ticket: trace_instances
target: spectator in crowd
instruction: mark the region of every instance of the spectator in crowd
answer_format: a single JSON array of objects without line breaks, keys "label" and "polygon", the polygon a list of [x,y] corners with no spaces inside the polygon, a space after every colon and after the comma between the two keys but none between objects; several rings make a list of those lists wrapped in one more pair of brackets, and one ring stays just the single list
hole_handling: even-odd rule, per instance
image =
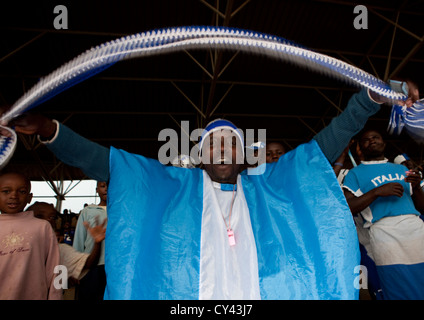
[{"label": "spectator in crowd", "polygon": [[266,163],[268,163],[277,162],[280,157],[285,154],[285,149],[283,145],[281,143],[277,142],[271,142],[266,144]]},{"label": "spectator in crowd", "polygon": [[32,211],[24,211],[26,205],[30,203],[32,198],[30,180],[18,173],[2,173],[0,177],[0,291],[0,300],[62,300],[62,292],[60,288],[56,288],[54,281],[55,275],[55,267],[59,265],[59,250],[57,240],[50,223],[36,218]]},{"label": "spectator in crowd", "polygon": [[[102,224],[96,224],[95,226],[91,227],[88,222],[84,222],[84,226],[87,230],[87,231],[93,239],[94,243],[93,249],[90,253],[80,252],[76,250],[70,245],[63,243],[59,243],[60,260],[60,264],[65,266],[71,284],[78,284],[81,279],[85,276],[90,269],[97,266],[101,250],[101,245],[105,237],[105,230],[106,218]],[[56,224],[52,222],[58,213],[52,204],[49,204],[45,202],[36,202],[27,209],[34,212],[34,217],[48,221],[49,221],[54,229]]]},{"label": "spectator in crowd", "polygon": [[[95,245],[95,240],[87,231],[85,224],[87,224],[91,227],[96,227],[98,223],[105,224],[107,217],[107,183],[103,181],[97,181],[96,191],[100,198],[100,201],[98,205],[95,204],[86,206],[81,212],[78,219],[73,245],[74,248],[78,251],[88,253],[92,252]],[[100,255],[97,266],[91,269],[85,277],[81,279],[78,288],[78,300],[102,300],[106,284],[105,263],[105,251],[104,244],[102,241]]]},{"label": "spectator in crowd", "polygon": [[[366,267],[366,278],[364,278],[361,286],[362,292],[362,296],[360,293],[360,298],[361,299],[383,300],[384,298],[376,267],[374,262],[368,254],[369,246],[369,234],[367,230],[363,228],[364,222],[363,217],[359,214],[353,216],[358,236],[360,253],[361,255],[361,266]],[[333,165],[333,169],[335,172],[339,183],[342,187],[346,176],[352,168],[357,166],[363,158],[361,151],[359,149],[357,141],[352,139],[339,157]],[[354,148],[357,159],[355,159],[353,154],[349,150]],[[345,158],[349,155],[348,160]]]},{"label": "spectator in crowd", "polygon": [[361,164],[350,170],[344,181],[343,187],[346,198],[353,214],[360,214],[365,221],[363,228],[369,232],[369,239],[368,254],[375,262],[385,299],[424,299],[424,223],[419,217],[424,210],[424,193],[420,186],[421,177],[417,170],[409,170],[401,165],[390,163],[384,154],[386,144],[381,134],[374,130],[366,130],[360,135],[359,144],[364,159]]}]

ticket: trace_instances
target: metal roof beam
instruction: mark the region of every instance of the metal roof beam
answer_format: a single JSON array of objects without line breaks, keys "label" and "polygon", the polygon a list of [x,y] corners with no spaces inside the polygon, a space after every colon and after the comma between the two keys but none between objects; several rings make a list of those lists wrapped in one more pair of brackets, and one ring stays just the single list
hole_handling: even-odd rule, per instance
[{"label": "metal roof beam", "polygon": [[411,61],[411,57],[417,53],[419,49],[423,46],[424,42],[424,36],[423,36],[421,41],[416,44],[411,50],[398,65],[392,72],[388,77],[389,79],[397,75],[402,68],[403,68],[408,61]]},{"label": "metal roof beam", "polygon": [[[214,68],[212,80],[210,85],[209,94],[206,106],[206,113],[208,119],[210,117],[210,113],[212,109],[213,97],[214,99],[217,82],[219,78],[220,71],[222,60],[222,55],[223,57],[222,51],[217,51],[216,55],[215,56],[215,65],[214,63],[215,68]],[[231,18],[231,13],[233,4],[233,0],[227,0],[226,8],[225,11],[224,20],[222,24],[222,26],[228,26]],[[219,2],[216,3],[219,4]]]},{"label": "metal roof beam", "polygon": [[[397,21],[395,22],[381,14],[371,8],[368,10],[382,19],[388,22],[393,25],[397,28],[403,31],[412,37],[419,41],[423,41],[423,37],[420,37],[409,30],[403,27],[397,23]],[[398,16],[400,12],[401,11],[398,11]]]},{"label": "metal roof beam", "polygon": [[45,30],[44,32],[42,32],[33,38],[26,42],[22,45],[12,51],[4,56],[0,58],[0,63],[7,59],[8,58],[21,50],[33,42],[37,40],[46,34]]},{"label": "metal roof beam", "polygon": [[201,111],[197,105],[184,93],[182,89],[181,89],[176,85],[174,81],[171,81],[171,83],[183,96],[197,111],[203,118],[206,118],[205,114]]}]

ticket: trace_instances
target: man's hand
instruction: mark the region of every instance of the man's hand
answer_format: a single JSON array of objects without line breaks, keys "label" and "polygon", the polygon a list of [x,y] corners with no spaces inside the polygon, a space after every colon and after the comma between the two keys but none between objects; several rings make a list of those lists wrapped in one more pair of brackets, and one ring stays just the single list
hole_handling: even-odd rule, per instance
[{"label": "man's hand", "polygon": [[[38,134],[43,137],[48,137],[54,135],[56,128],[56,124],[52,120],[45,117],[39,114],[33,114],[27,113],[29,114],[24,114],[12,120],[8,123],[2,123],[2,125],[7,125],[10,127],[14,127],[15,131],[21,133],[29,135],[34,134]],[[6,130],[1,130],[0,133],[8,136]]]},{"label": "man's hand", "polygon": [[92,237],[94,239],[95,243],[101,243],[105,238],[105,234],[106,230],[105,225],[107,221],[107,218],[105,218],[103,222],[100,224],[98,224],[98,217],[96,217],[96,226],[90,227],[89,223],[87,221],[83,222],[83,223],[85,227]]},{"label": "man's hand", "polygon": [[415,169],[414,170],[410,170],[406,172],[406,175],[405,182],[410,182],[413,189],[420,188],[420,185],[422,178],[421,172]]},{"label": "man's hand", "polygon": [[410,81],[405,81],[408,85],[408,95],[407,100],[404,101],[400,100],[395,100],[384,97],[376,93],[369,89],[369,93],[371,97],[375,102],[380,103],[385,103],[394,104],[402,106],[406,106],[405,105],[409,108],[418,100],[419,100],[419,91],[417,87],[414,83]]},{"label": "man's hand", "polygon": [[400,100],[396,100],[386,97],[382,96],[371,90],[368,90],[370,96],[376,103],[383,104],[383,103],[390,104],[404,105],[405,103],[404,101]]},{"label": "man's hand", "polygon": [[393,196],[402,197],[404,189],[400,183],[392,182],[394,183],[389,183],[385,184],[373,189],[362,195],[357,197],[350,191],[346,189],[344,191],[345,196],[352,214],[356,214],[359,213],[369,206],[377,199],[381,197]]},{"label": "man's hand", "polygon": [[381,197],[391,196],[395,196],[402,197],[404,190],[403,186],[399,183],[394,182],[392,183],[388,183],[380,186],[374,189],[375,195]]}]

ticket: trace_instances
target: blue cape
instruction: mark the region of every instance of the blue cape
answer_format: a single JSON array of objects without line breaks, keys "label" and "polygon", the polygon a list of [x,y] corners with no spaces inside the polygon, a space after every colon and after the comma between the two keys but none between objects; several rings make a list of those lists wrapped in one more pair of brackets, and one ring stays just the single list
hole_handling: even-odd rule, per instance
[{"label": "blue cape", "polygon": [[[316,142],[312,140],[281,157],[278,163],[267,165],[263,175],[250,175],[242,172],[242,184],[248,206],[257,249],[261,299],[358,299],[355,269],[361,262],[356,231],[350,211],[332,168]],[[199,276],[203,195],[203,179],[202,170],[165,166],[155,160],[112,148],[110,154],[110,181],[108,191],[108,221],[105,264],[107,276],[105,299],[199,299]]]}]

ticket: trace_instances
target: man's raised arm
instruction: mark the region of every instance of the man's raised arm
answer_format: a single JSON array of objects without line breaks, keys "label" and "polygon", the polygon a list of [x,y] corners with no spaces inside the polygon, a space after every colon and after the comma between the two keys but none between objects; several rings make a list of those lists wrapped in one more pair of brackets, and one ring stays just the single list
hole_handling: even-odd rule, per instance
[{"label": "man's raised arm", "polygon": [[109,149],[87,139],[79,135],[63,124],[59,124],[56,120],[52,120],[38,114],[26,114],[12,121],[9,125],[14,126],[16,131],[25,134],[37,134],[41,142],[45,143],[47,148],[55,154],[58,159],[71,166],[79,168],[89,177],[98,181],[109,181]]},{"label": "man's raised arm", "polygon": [[349,143],[352,137],[358,133],[364,126],[369,118],[380,110],[380,105],[384,102],[384,98],[372,93],[368,93],[367,89],[362,89],[359,93],[355,94],[351,97],[345,110],[338,116],[333,119],[329,125],[313,137],[318,143],[321,149],[331,164],[333,164]]}]

